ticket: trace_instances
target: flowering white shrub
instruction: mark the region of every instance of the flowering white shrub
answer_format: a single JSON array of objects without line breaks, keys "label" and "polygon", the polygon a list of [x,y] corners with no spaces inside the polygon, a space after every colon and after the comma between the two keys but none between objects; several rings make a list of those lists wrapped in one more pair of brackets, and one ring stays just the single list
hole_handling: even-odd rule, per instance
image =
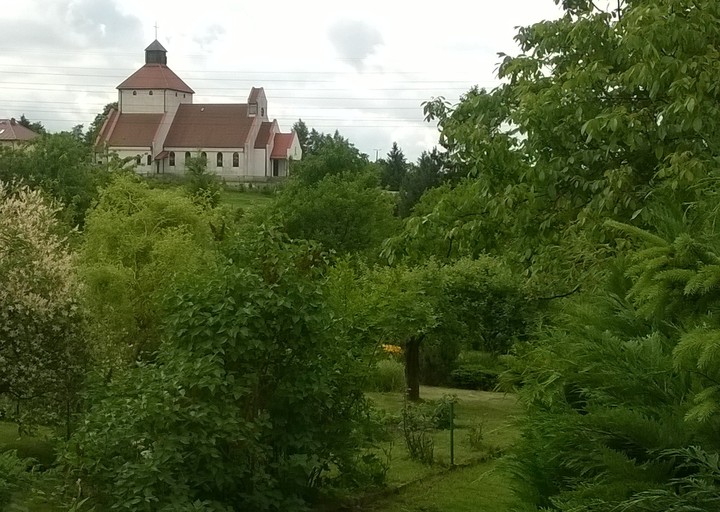
[{"label": "flowering white shrub", "polygon": [[77,304],[78,282],[74,268],[72,255],[62,234],[63,229],[56,216],[59,209],[44,198],[42,192],[23,185],[0,182],[0,395],[4,395],[13,405],[4,413],[14,415],[14,421],[24,422],[31,413],[33,421],[54,422],[62,420],[69,421],[72,400],[81,379],[80,367],[84,359],[81,315]]}]

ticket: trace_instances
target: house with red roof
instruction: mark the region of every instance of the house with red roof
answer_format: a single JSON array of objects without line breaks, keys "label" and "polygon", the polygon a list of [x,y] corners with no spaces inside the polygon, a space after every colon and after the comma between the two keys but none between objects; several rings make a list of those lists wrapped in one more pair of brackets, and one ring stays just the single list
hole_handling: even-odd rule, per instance
[{"label": "house with red roof", "polygon": [[145,174],[184,174],[185,163],[190,157],[201,156],[206,157],[208,169],[228,181],[263,181],[288,175],[290,160],[299,160],[302,156],[298,138],[294,132],[282,133],[276,120],[270,120],[264,88],[252,88],[245,104],[193,104],[194,91],[167,66],[167,51],[156,39],[145,51],[145,65],[131,75],[118,86],[118,107],[110,112],[97,137],[95,150],[99,161],[109,158],[110,153],[135,160],[137,172]]},{"label": "house with red roof", "polygon": [[15,118],[9,119],[0,119],[0,145],[16,147],[30,142],[40,135],[17,122]]}]

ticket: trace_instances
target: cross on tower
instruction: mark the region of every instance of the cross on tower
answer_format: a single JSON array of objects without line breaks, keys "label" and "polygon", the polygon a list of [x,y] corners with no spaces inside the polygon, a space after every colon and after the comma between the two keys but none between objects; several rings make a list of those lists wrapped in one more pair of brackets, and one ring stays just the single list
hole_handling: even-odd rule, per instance
[{"label": "cross on tower", "polygon": [[155,32],[155,40],[157,40],[158,36],[158,28],[159,28],[157,23],[156,21],[154,26]]}]

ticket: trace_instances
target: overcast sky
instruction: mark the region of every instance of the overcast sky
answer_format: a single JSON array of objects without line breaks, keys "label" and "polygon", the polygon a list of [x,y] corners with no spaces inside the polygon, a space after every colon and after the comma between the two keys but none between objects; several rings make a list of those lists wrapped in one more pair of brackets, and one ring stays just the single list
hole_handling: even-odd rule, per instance
[{"label": "overcast sky", "polygon": [[480,1],[368,0],[345,2],[323,0],[251,2],[236,0],[205,0],[198,2],[175,0],[22,0],[3,5],[0,24],[0,118],[25,116],[56,132],[82,123],[87,127],[104,105],[117,99],[116,86],[144,63],[144,49],[155,37],[155,23],[158,27],[158,38],[168,51],[168,64],[195,92],[195,103],[245,102],[251,86],[265,87],[270,117],[276,117],[285,131],[300,117],[311,127],[328,133],[337,129],[374,160],[377,150],[382,157],[396,140],[410,160],[437,144],[437,128],[423,122],[421,102],[440,95],[453,102],[473,85],[490,88],[496,85],[497,52],[518,53],[513,39],[517,26],[558,17],[559,9],[552,0],[518,0]]}]

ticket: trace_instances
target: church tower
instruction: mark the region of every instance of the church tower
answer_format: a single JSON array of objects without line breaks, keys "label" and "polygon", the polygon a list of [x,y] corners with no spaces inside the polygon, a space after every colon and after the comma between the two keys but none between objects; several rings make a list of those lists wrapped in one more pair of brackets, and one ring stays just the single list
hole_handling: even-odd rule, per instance
[{"label": "church tower", "polygon": [[145,50],[145,65],[135,72],[118,86],[118,104],[120,113],[135,114],[157,114],[174,113],[179,105],[185,103],[192,103],[194,91],[177,76],[167,65],[167,51],[156,39]]}]

